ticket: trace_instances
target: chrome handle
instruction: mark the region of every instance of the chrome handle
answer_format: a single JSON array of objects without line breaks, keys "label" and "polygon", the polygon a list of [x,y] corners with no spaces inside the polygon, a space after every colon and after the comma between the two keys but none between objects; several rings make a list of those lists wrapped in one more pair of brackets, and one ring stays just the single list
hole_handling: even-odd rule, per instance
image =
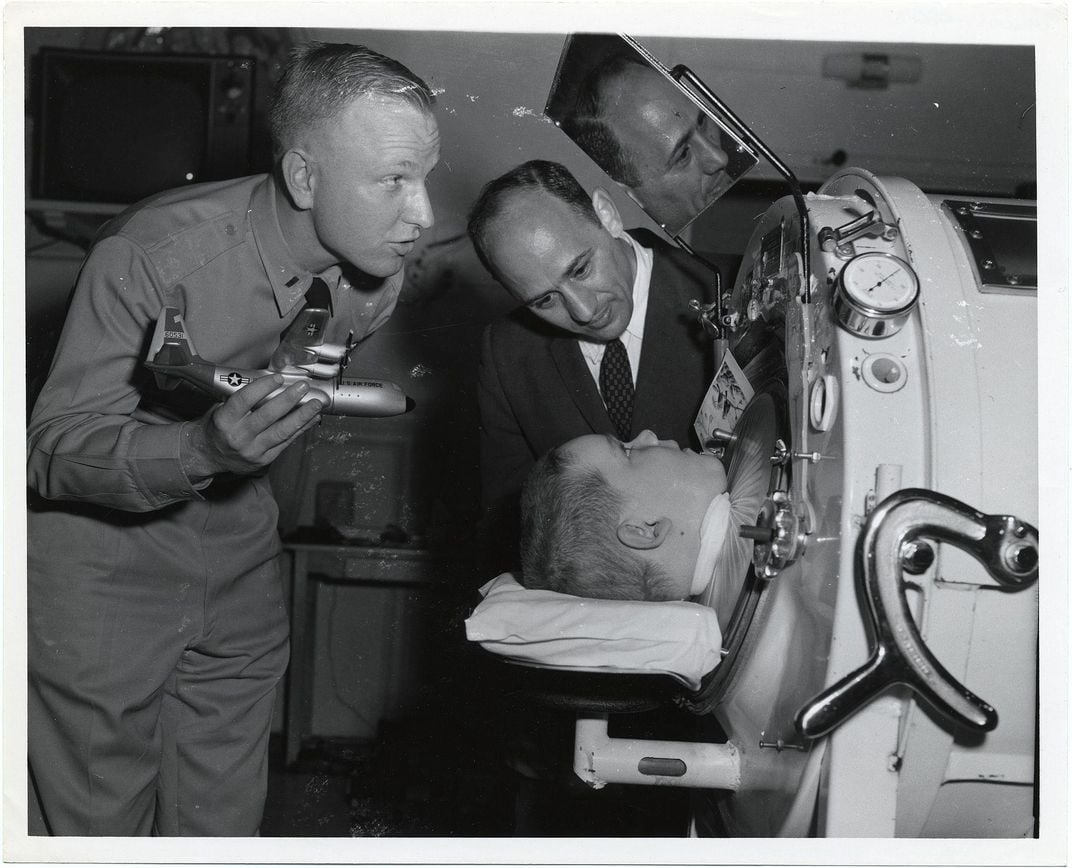
[{"label": "chrome handle", "polygon": [[872,511],[861,535],[857,553],[857,574],[862,574],[876,645],[868,662],[815,697],[798,712],[795,724],[806,737],[815,738],[830,732],[875,697],[895,684],[904,684],[954,723],[983,732],[997,727],[997,712],[955,679],[932,654],[920,634],[911,615],[902,580],[904,546],[921,536],[954,544],[979,560],[999,583],[1012,589],[1027,587],[1038,578],[1038,530],[1009,515],[986,515],[948,496],[922,489],[904,489],[889,496]]},{"label": "chrome handle", "polygon": [[709,438],[703,444],[706,450],[726,449],[725,447],[736,444],[738,440],[738,435],[729,431],[717,427],[712,430]]}]

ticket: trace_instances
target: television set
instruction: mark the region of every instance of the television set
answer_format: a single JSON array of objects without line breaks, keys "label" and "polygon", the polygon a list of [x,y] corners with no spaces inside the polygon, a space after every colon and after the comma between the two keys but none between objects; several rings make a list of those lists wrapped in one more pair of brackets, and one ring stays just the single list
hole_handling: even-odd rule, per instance
[{"label": "television set", "polygon": [[42,47],[37,56],[29,209],[91,213],[113,213],[156,192],[195,183],[237,177],[252,172],[250,163],[256,59],[243,56],[124,53]]}]

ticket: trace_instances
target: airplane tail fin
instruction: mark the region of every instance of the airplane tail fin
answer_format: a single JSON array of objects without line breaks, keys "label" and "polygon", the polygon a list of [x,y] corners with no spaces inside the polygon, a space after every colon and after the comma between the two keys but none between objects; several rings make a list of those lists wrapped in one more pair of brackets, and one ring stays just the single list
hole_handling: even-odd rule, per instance
[{"label": "airplane tail fin", "polygon": [[163,310],[158,319],[147,355],[146,366],[154,371],[158,386],[165,389],[174,389],[180,381],[167,376],[164,372],[167,368],[184,367],[190,365],[199,359],[191,339],[186,333],[181,313],[177,309],[168,307]]}]

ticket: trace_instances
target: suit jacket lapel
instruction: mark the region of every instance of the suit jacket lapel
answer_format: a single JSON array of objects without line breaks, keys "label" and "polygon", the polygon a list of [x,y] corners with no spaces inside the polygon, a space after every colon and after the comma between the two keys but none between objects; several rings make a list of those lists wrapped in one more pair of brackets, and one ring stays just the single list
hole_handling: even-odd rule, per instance
[{"label": "suit jacket lapel", "polygon": [[680,402],[667,398],[676,395],[682,376],[691,381],[693,368],[698,364],[705,368],[709,365],[710,347],[706,337],[689,326],[694,320],[687,307],[688,299],[692,294],[683,287],[681,278],[667,256],[656,248],[655,252],[641,358],[636,386],[634,409],[634,433],[641,426],[661,419],[666,410]]},{"label": "suit jacket lapel", "polygon": [[644,408],[668,384],[660,382],[667,366],[666,355],[674,355],[672,322],[675,312],[672,308],[672,302],[678,296],[670,284],[671,276],[664,257],[656,251],[654,256],[639,369],[636,382],[634,418],[642,417]]},{"label": "suit jacket lapel", "polygon": [[566,390],[592,429],[593,433],[602,433],[613,434],[613,429],[597,387],[575,338],[553,338],[550,342],[550,351]]}]

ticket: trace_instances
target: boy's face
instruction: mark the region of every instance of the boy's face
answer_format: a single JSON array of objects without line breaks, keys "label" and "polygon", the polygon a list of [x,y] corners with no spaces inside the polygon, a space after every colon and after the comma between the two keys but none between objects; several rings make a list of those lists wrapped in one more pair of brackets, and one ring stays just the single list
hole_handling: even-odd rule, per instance
[{"label": "boy's face", "polygon": [[644,431],[629,443],[623,443],[609,436],[589,435],[575,439],[567,448],[578,463],[599,471],[611,486],[619,492],[623,500],[623,514],[648,514],[658,517],[669,517],[679,531],[699,533],[699,528],[711,500],[726,490],[726,475],[723,465],[717,458],[682,448],[673,440],[659,440],[652,431]]}]

